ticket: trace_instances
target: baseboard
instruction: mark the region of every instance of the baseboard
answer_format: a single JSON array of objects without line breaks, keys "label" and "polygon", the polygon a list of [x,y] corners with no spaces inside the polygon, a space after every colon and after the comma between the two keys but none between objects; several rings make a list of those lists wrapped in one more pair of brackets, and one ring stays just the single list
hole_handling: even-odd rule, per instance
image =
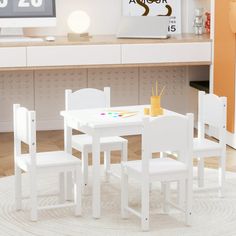
[{"label": "baseboard", "polygon": [[[236,134],[234,133],[228,132],[227,130],[226,135],[226,144],[231,147],[235,149],[236,149]],[[213,127],[209,127],[206,129],[206,133],[210,136],[217,138],[218,138],[218,134],[216,130],[217,129],[211,128]]]},{"label": "baseboard", "polygon": [[[38,131],[51,130],[63,130],[63,120],[47,120],[41,121],[43,120],[37,120],[37,129]],[[0,132],[13,132],[13,126],[12,122],[0,122]]]},{"label": "baseboard", "polygon": [[0,122],[0,132],[12,132],[13,130],[13,123],[8,121],[9,122]]},{"label": "baseboard", "polygon": [[[43,131],[46,130],[63,130],[63,120],[50,120],[40,121],[41,120],[37,121],[37,130]],[[227,131],[226,138],[226,144],[235,149],[236,149],[236,135],[235,133],[231,133]],[[11,132],[13,131],[13,127],[12,122],[0,122],[0,132]],[[206,132],[208,135],[213,137],[218,138],[218,135],[215,129],[213,128],[208,128],[210,127],[206,128]],[[197,128],[197,124],[195,122],[194,127]]]},{"label": "baseboard", "polygon": [[64,128],[63,121],[62,119],[60,120],[44,120],[46,121],[38,120],[37,123],[37,130],[43,131],[44,130],[63,130]]},{"label": "baseboard", "polygon": [[236,134],[234,133],[227,132],[226,139],[227,145],[231,146],[232,148],[236,149]]}]

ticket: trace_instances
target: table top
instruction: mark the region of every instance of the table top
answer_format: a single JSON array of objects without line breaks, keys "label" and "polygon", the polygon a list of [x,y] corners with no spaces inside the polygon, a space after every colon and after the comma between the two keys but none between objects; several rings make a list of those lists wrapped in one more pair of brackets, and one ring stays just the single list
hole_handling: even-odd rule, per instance
[{"label": "table top", "polygon": [[[119,39],[114,35],[96,35],[91,37],[86,40],[69,41],[67,37],[63,36],[57,36],[53,42],[44,41],[40,42],[5,42],[0,43],[0,47],[12,47],[39,46],[49,46],[82,45],[93,45],[126,44],[147,44],[170,43],[192,43],[207,42],[211,42],[210,36],[209,34],[197,35],[189,33],[183,33],[185,34],[181,34],[171,35],[171,37],[166,39],[137,39],[133,38],[123,39]],[[43,38],[45,37],[40,37]]]},{"label": "table top", "polygon": [[[144,108],[150,107],[150,105],[138,105],[134,106],[126,106],[106,108],[86,109],[76,110],[64,111],[59,112],[65,119],[69,119],[79,124],[79,126],[86,126],[92,128],[98,128],[128,126],[138,125],[142,125],[142,119],[145,117],[144,112]],[[164,115],[181,115],[181,114],[171,111],[164,109]],[[157,117],[151,117],[150,115],[150,119],[154,119]]]}]

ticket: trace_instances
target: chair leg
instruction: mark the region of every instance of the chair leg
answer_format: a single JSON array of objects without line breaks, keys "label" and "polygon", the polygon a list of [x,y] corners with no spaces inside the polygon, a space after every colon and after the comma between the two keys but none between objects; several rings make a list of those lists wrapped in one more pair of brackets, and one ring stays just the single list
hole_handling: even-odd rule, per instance
[{"label": "chair leg", "polygon": [[185,219],[186,225],[191,225],[192,223],[192,203],[193,193],[192,186],[192,182],[191,178],[187,179],[186,178],[185,185],[185,192],[186,204],[185,215]]},{"label": "chair leg", "polygon": [[124,161],[124,162],[128,161],[128,140],[127,142],[123,142],[122,146],[121,155],[121,162]]},{"label": "chair leg", "polygon": [[105,178],[108,183],[110,179],[110,167],[111,169],[110,165],[111,157],[110,157],[111,155],[110,151],[105,151],[104,154],[104,162],[105,174]]},{"label": "chair leg", "polygon": [[218,176],[219,180],[219,197],[224,197],[224,191],[225,175],[225,156],[226,155],[222,154],[219,159],[219,178]]},{"label": "chair leg", "polygon": [[141,218],[142,230],[145,231],[149,231],[149,182],[144,180],[142,182],[142,191],[141,214]]},{"label": "chair leg", "polygon": [[66,200],[71,201],[73,200],[73,185],[72,172],[70,171],[66,173]]},{"label": "chair leg", "polygon": [[178,184],[178,203],[181,208],[183,208],[185,204],[185,191],[186,185],[184,180],[179,180],[177,184]]},{"label": "chair leg", "polygon": [[63,172],[59,173],[59,203],[61,203],[61,204],[65,202],[65,174],[66,173]]},{"label": "chair leg", "polygon": [[32,173],[36,171],[34,170],[35,171],[30,170],[30,193],[31,209],[31,221],[36,221],[38,220],[37,203],[37,177],[35,173]]},{"label": "chair leg", "polygon": [[21,170],[15,163],[15,196],[16,210],[21,210],[22,208],[22,181]]},{"label": "chair leg", "polygon": [[164,198],[163,209],[164,213],[168,213],[169,211],[169,203],[168,203],[170,200],[170,184],[169,182],[166,182],[162,183],[163,192],[164,194]]},{"label": "chair leg", "polygon": [[204,159],[202,158],[198,158],[198,187],[204,187]]},{"label": "chair leg", "polygon": [[83,181],[83,192],[85,193],[87,189],[88,185],[88,153],[85,151],[83,151],[82,154],[82,165]]},{"label": "chair leg", "polygon": [[[160,158],[164,158],[167,157],[167,153],[163,152],[161,152],[159,153],[160,157]],[[165,183],[163,182],[161,182],[161,192],[163,195],[165,187]],[[152,190],[152,183],[150,183],[150,190]]]},{"label": "chair leg", "polygon": [[75,187],[74,191],[75,197],[74,196],[76,206],[75,207],[75,214],[76,216],[80,216],[81,214],[81,193],[82,187],[81,189],[82,184],[81,179],[82,177],[81,168],[79,165],[77,168],[76,166],[75,175],[75,182],[74,187]]},{"label": "chair leg", "polygon": [[123,166],[121,169],[121,215],[123,219],[127,219],[128,217],[128,210],[127,212],[128,204],[128,176],[124,171]]}]

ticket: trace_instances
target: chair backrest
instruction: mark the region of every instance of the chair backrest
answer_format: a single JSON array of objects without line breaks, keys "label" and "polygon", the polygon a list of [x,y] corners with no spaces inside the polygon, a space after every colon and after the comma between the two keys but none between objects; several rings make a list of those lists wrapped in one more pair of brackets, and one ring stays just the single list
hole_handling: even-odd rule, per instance
[{"label": "chair backrest", "polygon": [[32,164],[35,164],[36,144],[36,128],[35,111],[29,111],[26,107],[22,107],[18,104],[14,104],[13,106],[14,122],[14,157],[16,161],[16,156],[21,154],[21,141],[29,146],[29,153],[31,157]]},{"label": "chair backrest", "polygon": [[73,90],[66,90],[65,93],[65,109],[68,110],[82,109],[97,108],[110,107],[110,88],[105,86],[104,91],[96,89],[90,88],[86,88],[78,90],[74,92],[71,91]]},{"label": "chair backrest", "polygon": [[204,138],[205,132],[205,126],[206,124],[218,129],[217,130],[219,135],[219,140],[225,139],[226,127],[226,122],[227,102],[227,98],[225,97],[220,97],[214,94],[207,94],[203,91],[199,91],[198,98],[198,137],[200,138]]},{"label": "chair backrest", "polygon": [[152,120],[149,118],[144,118],[143,122],[144,124],[142,136],[142,148],[143,152],[142,157],[142,165],[144,174],[148,172],[149,160],[152,156],[152,153],[169,151],[178,152],[178,160],[186,163],[189,168],[192,169],[192,157],[193,135],[193,114],[188,113],[185,117],[184,115],[174,116],[161,116],[156,118]]}]

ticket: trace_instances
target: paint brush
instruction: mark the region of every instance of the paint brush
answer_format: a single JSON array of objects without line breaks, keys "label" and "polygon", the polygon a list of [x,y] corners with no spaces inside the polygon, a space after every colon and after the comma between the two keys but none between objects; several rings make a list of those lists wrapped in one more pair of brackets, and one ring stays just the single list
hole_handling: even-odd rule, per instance
[{"label": "paint brush", "polygon": [[156,79],[156,96],[158,96],[158,81]]},{"label": "paint brush", "polygon": [[161,92],[159,96],[161,97],[164,91],[166,86],[164,86],[161,91]]}]

